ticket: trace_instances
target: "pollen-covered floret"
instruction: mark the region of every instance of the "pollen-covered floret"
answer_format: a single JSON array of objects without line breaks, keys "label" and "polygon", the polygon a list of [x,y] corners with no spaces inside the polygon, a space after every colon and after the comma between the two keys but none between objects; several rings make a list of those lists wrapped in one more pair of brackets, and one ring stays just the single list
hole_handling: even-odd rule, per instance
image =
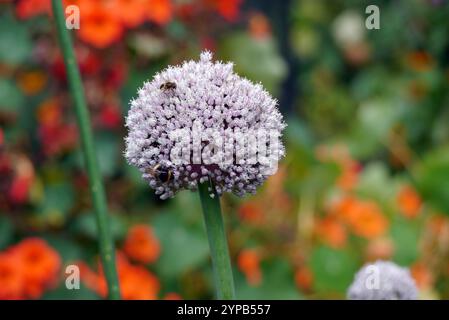
[{"label": "pollen-covered floret", "polygon": [[[211,53],[206,51],[201,54],[199,61],[188,61],[179,66],[171,66],[156,75],[152,81],[147,82],[139,89],[137,98],[132,101],[126,121],[129,133],[126,139],[126,147],[125,156],[129,164],[136,166],[141,172],[143,177],[162,199],[172,197],[178,190],[185,189],[196,190],[199,182],[211,181],[216,193],[231,192],[240,196],[249,193],[255,193],[256,189],[271,173],[268,167],[284,155],[284,148],[280,139],[285,124],[273,98],[261,86],[241,77],[234,73],[232,63],[213,62]],[[193,151],[187,157],[188,162],[177,163],[172,158],[172,153],[175,143],[172,134],[180,129],[187,130],[181,137],[189,134],[192,141],[197,139],[201,150],[209,149],[216,150],[220,149],[215,140],[206,136],[198,140],[198,136],[211,130],[224,140],[236,142],[223,148],[223,157],[213,157],[213,153],[202,152],[199,162]],[[243,147],[255,147],[253,143],[242,144],[245,137],[259,131],[263,131],[278,134],[279,142],[276,150],[269,155],[272,162],[259,161],[255,163],[236,156],[244,152]],[[232,161],[229,163],[221,163],[224,156]],[[197,123],[201,123],[201,131],[195,130]]]}]

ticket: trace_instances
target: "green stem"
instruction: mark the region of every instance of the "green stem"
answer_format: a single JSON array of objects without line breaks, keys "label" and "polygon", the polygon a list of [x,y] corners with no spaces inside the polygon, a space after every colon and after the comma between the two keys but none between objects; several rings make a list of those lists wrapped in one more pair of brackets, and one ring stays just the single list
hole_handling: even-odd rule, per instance
[{"label": "green stem", "polygon": [[[235,299],[234,286],[232,271],[228,248],[221,210],[219,198],[213,187],[213,191],[209,191],[208,188],[211,187],[210,183],[199,183],[199,193],[209,242],[215,281],[217,295],[217,299]],[[214,198],[210,198],[210,194],[214,194]]]},{"label": "green stem", "polygon": [[95,210],[99,236],[99,244],[101,257],[105,275],[108,286],[108,295],[110,299],[120,299],[120,295],[115,262],[115,252],[113,242],[110,233],[105,193],[98,167],[89,114],[87,108],[81,79],[74,53],[73,47],[69,33],[65,25],[65,16],[61,0],[52,0],[53,13],[56,21],[57,33],[64,59],[69,86],[74,102],[85,162],[89,178],[91,194]]}]

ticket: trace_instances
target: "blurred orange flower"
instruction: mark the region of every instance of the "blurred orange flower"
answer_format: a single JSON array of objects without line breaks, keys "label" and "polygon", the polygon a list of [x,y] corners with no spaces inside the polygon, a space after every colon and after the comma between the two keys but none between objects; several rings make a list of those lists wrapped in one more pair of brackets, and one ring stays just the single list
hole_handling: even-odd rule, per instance
[{"label": "blurred orange flower", "polygon": [[239,217],[245,222],[257,224],[261,222],[262,222],[263,216],[263,212],[261,206],[257,202],[253,201],[252,202],[248,201],[249,202],[242,203],[240,207],[238,209]]},{"label": "blurred orange flower", "polygon": [[[157,299],[157,296],[160,289],[160,284],[158,278],[149,271],[145,267],[131,264],[120,251],[117,255],[117,268],[120,290],[122,299],[129,300],[152,300]],[[97,274],[89,268],[83,261],[77,264],[79,265],[81,276],[87,287],[96,292],[102,297],[107,297],[107,284],[101,267],[101,265]]]},{"label": "blurred orange flower", "polygon": [[419,213],[421,208],[422,202],[421,198],[417,192],[410,186],[406,185],[399,192],[397,198],[397,202],[401,213],[408,218],[412,218],[416,217]]},{"label": "blurred orange flower", "polygon": [[25,294],[33,298],[37,298],[43,293],[44,289],[54,284],[57,279],[61,264],[61,259],[58,253],[47,244],[44,240],[37,238],[27,238],[11,249],[15,257],[18,264],[20,264],[23,270],[23,275],[25,283]]},{"label": "blurred orange flower", "polygon": [[167,293],[164,297],[164,300],[182,300],[182,297],[178,294],[173,292],[169,292],[171,293]]},{"label": "blurred orange flower", "polygon": [[120,14],[120,18],[123,24],[127,27],[131,28],[136,27],[144,22],[146,18],[145,13],[144,7],[147,2],[146,0],[115,0],[115,4],[116,8]]},{"label": "blurred orange flower", "polygon": [[31,71],[19,74],[17,81],[19,86],[23,92],[27,95],[35,95],[43,89],[47,82],[47,76],[43,72],[37,71]]},{"label": "blurred orange flower", "polygon": [[311,270],[307,267],[303,267],[299,268],[295,273],[295,282],[298,287],[303,290],[310,290],[312,286],[313,282],[313,274]]},{"label": "blurred orange flower", "polygon": [[317,236],[323,241],[330,246],[336,248],[341,248],[346,245],[347,237],[346,231],[343,225],[338,220],[333,217],[327,217],[322,219],[316,223],[315,228]]},{"label": "blurred orange flower", "polygon": [[24,280],[22,274],[21,265],[17,263],[17,262],[12,255],[3,252],[0,256],[0,299],[3,300],[7,299],[12,300],[23,299],[24,297],[23,286],[24,288]]},{"label": "blurred orange flower", "polygon": [[343,190],[348,191],[352,190],[356,185],[358,181],[360,169],[360,164],[357,162],[351,159],[341,163],[340,164],[342,170],[340,175],[337,179],[336,185],[339,187]]},{"label": "blurred orange flower", "polygon": [[358,182],[359,174],[361,167],[360,163],[352,158],[347,146],[340,144],[330,146],[324,145],[317,147],[315,152],[318,159],[325,162],[328,161],[333,161],[340,167],[341,171],[340,175],[337,179],[336,183],[338,187],[345,191],[349,191],[353,189]]},{"label": "blurred orange flower", "polygon": [[353,230],[354,234],[362,237],[369,238],[374,238],[383,235],[386,231],[388,227],[388,220],[384,217],[377,204],[373,202],[361,202],[349,212],[348,218],[348,224]]},{"label": "blurred orange flower", "polygon": [[43,102],[39,106],[37,110],[37,116],[38,120],[41,125],[53,125],[58,124],[61,122],[62,118],[62,112],[59,104],[57,100],[58,99],[53,98],[52,99],[48,99]]},{"label": "blurred orange flower", "polygon": [[383,235],[387,230],[389,225],[388,221],[382,213],[377,203],[370,201],[363,201],[350,196],[345,196],[330,209],[346,223],[353,233],[359,236],[370,239]]},{"label": "blurred orange flower", "polygon": [[264,39],[270,36],[271,34],[271,29],[269,21],[266,16],[261,13],[257,12],[257,13],[252,14],[249,19],[249,31],[252,37],[253,37],[257,39]]},{"label": "blurred orange flower", "polygon": [[389,260],[394,252],[394,243],[391,239],[382,237],[383,238],[377,238],[370,241],[366,249],[367,261],[385,260]]},{"label": "blurred orange flower", "polygon": [[426,71],[432,68],[434,64],[434,60],[432,56],[427,52],[423,51],[416,51],[414,52],[410,52],[407,57],[407,61],[410,68],[416,71]]},{"label": "blurred orange flower", "polygon": [[411,266],[411,273],[419,289],[427,289],[432,287],[434,282],[434,278],[432,273],[426,265],[422,262],[417,262]]},{"label": "blurred orange flower", "polygon": [[158,240],[154,234],[152,228],[146,225],[134,225],[129,231],[124,243],[123,249],[127,256],[132,259],[138,262],[146,264],[156,261],[160,254],[160,245]]},{"label": "blurred orange flower", "polygon": [[147,6],[146,10],[148,19],[152,22],[157,24],[164,25],[171,21],[173,14],[173,8],[171,0],[146,0]]},{"label": "blurred orange flower", "polygon": [[78,36],[84,41],[98,48],[104,48],[119,40],[123,33],[123,26],[120,19],[119,12],[117,12],[114,2],[101,0],[94,1],[84,0],[77,1],[78,6],[79,4],[81,15],[81,22],[82,26],[78,31]]},{"label": "blurred orange flower", "polygon": [[254,249],[245,249],[240,252],[238,257],[237,264],[241,272],[245,275],[247,282],[251,285],[256,286],[261,283],[262,277],[262,273],[260,267],[260,257],[258,252]]},{"label": "blurred orange flower", "polygon": [[39,298],[45,290],[55,285],[58,279],[58,275],[61,265],[61,259],[58,253],[43,240],[38,238],[27,238],[18,244],[10,248],[0,255],[0,299],[7,299]]}]

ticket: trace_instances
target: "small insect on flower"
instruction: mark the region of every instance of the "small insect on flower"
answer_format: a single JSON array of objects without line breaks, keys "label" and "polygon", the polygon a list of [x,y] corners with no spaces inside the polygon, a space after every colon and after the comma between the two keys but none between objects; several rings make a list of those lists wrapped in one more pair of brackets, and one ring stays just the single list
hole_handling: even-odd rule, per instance
[{"label": "small insect on flower", "polygon": [[163,91],[175,90],[177,87],[176,83],[168,81],[164,83],[162,84],[161,84],[159,88]]},{"label": "small insect on flower", "polygon": [[158,164],[152,168],[149,169],[148,172],[150,174],[159,180],[160,182],[165,183],[169,182],[173,177],[173,175],[172,171],[164,167],[160,164]]}]

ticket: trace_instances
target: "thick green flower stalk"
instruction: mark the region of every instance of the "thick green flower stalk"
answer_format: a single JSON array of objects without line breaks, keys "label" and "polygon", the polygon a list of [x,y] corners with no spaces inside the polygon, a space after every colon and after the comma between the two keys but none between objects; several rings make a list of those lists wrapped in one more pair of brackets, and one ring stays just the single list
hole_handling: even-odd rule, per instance
[{"label": "thick green flower stalk", "polygon": [[198,186],[199,194],[203,210],[203,212],[210,249],[216,288],[216,295],[218,299],[228,300],[231,299],[235,299],[234,285],[231,264],[229,256],[228,247],[221,209],[218,195],[214,191],[214,198],[209,197],[211,192],[209,189],[213,190],[209,183],[203,183]]},{"label": "thick green flower stalk", "polygon": [[98,161],[95,153],[95,149],[89,114],[87,108],[81,79],[69,33],[65,25],[65,17],[61,0],[52,0],[52,6],[56,24],[56,29],[66,68],[68,81],[75,107],[77,119],[82,145],[83,153],[89,179],[91,193],[98,227],[100,252],[105,275],[108,286],[108,294],[110,299],[120,299],[120,295],[116,268],[115,263],[115,252],[113,242],[110,231],[105,193],[98,167]]}]

